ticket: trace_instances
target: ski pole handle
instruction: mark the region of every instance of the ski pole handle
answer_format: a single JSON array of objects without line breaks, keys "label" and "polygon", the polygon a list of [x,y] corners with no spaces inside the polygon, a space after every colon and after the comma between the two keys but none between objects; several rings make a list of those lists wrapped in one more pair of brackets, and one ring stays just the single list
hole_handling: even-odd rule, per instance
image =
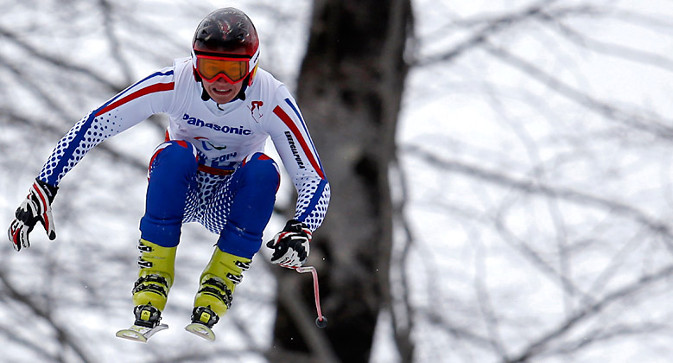
[{"label": "ski pole handle", "polygon": [[316,309],[318,317],[316,318],[315,323],[318,328],[325,328],[327,324],[327,319],[324,315],[323,317],[320,304],[319,289],[319,285],[317,272],[314,266],[301,266],[294,269],[299,273],[304,273],[311,272],[313,279],[313,286],[315,302]]}]

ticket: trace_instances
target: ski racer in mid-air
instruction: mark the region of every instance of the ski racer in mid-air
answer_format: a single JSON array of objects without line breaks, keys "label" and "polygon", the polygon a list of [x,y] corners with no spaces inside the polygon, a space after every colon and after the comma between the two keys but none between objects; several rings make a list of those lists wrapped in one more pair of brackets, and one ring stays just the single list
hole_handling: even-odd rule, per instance
[{"label": "ski racer in mid-air", "polygon": [[93,148],[104,140],[126,130],[157,113],[166,113],[170,119],[165,141],[157,147],[150,161],[145,213],[140,221],[139,260],[139,275],[132,290],[136,330],[144,334],[158,326],[174,279],[174,261],[183,223],[198,222],[219,236],[211,258],[200,277],[191,318],[195,332],[214,339],[211,328],[230,307],[234,290],[262,244],[263,232],[272,214],[280,178],[278,166],[263,150],[268,138],[272,141],[298,193],[294,216],[267,246],[274,249],[271,262],[290,268],[300,267],[306,261],[313,232],[320,226],[326,213],[330,196],[330,188],[305,122],[294,99],[284,85],[258,66],[260,55],[259,39],[254,25],[246,14],[234,8],[224,8],[212,12],[201,21],[194,33],[191,56],[175,60],[173,65],[155,72],[127,88],[77,122],[57,144],[17,211],[9,229],[9,238],[16,250],[29,246],[29,234],[38,222],[42,224],[51,240],[56,238],[51,206],[63,177]]}]

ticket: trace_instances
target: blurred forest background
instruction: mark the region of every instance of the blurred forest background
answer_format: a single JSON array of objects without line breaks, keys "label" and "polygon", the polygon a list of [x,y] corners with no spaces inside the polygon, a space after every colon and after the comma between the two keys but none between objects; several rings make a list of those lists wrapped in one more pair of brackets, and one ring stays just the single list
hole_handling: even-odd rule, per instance
[{"label": "blurred forest background", "polygon": [[[0,362],[208,362],[347,361],[340,329],[368,339],[357,361],[384,362],[669,362],[673,354],[673,183],[673,106],[673,3],[663,0],[602,0],[380,1],[341,1],[33,0],[0,2],[0,219],[6,226],[56,142],[76,121],[133,82],[189,53],[194,28],[205,15],[217,7],[236,6],[250,15],[263,41],[261,64],[297,94],[333,188],[333,203],[309,261],[321,274],[323,309],[331,323],[325,331],[314,328],[310,278],[269,265],[266,250],[259,254],[237,291],[232,309],[215,328],[219,339],[214,345],[184,333],[199,273],[207,261],[216,237],[197,225],[185,225],[177,259],[176,278],[163,320],[172,328],[155,336],[147,346],[116,339],[113,332],[131,323],[131,288],[136,276],[138,222],[144,211],[146,165],[154,147],[162,141],[166,120],[159,115],[98,146],[64,179],[54,205],[57,241],[51,242],[36,228],[30,249],[16,253],[8,242],[0,244]],[[329,94],[314,94],[316,67],[334,59],[349,82],[327,79],[322,89],[349,89],[358,78],[364,91],[375,81],[378,95],[389,95],[378,120],[360,120],[369,111],[347,105],[369,105],[371,98],[338,98],[341,130],[330,129],[331,118],[315,119]],[[360,33],[362,44],[339,44],[338,37],[320,48],[320,30],[343,29],[350,13],[356,25],[390,18],[385,33]],[[293,205],[291,183],[283,181],[277,211],[266,231],[268,239],[281,227]],[[338,58],[334,43],[347,50],[383,45],[380,58],[358,69],[358,58]],[[349,172],[338,162],[350,152],[377,156]],[[349,310],[364,306],[371,319],[346,321]],[[288,339],[276,318],[289,314],[295,321]],[[307,50],[337,57],[308,62]],[[386,48],[385,41],[402,36],[403,49]],[[372,64],[389,62],[400,68],[372,69]],[[346,210],[372,195],[367,208]],[[374,164],[372,185],[360,184]],[[335,145],[354,135],[364,135],[352,144]],[[371,295],[353,294],[371,287]]]}]

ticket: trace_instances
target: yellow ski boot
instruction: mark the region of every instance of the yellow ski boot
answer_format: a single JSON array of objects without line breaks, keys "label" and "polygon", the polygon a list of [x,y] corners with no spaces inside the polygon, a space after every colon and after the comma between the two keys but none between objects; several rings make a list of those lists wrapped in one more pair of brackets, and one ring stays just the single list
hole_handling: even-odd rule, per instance
[{"label": "yellow ski boot", "polygon": [[235,286],[243,279],[242,273],[250,267],[251,259],[236,256],[222,251],[216,247],[209,263],[203,272],[200,278],[200,288],[196,295],[194,303],[194,308],[191,316],[192,322],[185,329],[205,339],[215,341],[215,335],[212,330],[213,325],[219,321],[219,317],[225,314],[231,306]]},{"label": "yellow ski boot", "polygon": [[139,277],[135,283],[133,290],[134,313],[135,319],[134,325],[128,329],[120,330],[116,335],[122,338],[144,342],[156,332],[168,328],[167,324],[160,324],[161,318],[161,312],[165,307],[169,291],[174,279],[174,264],[177,247],[165,247],[140,239],[138,247],[141,253],[138,262],[140,268]]}]

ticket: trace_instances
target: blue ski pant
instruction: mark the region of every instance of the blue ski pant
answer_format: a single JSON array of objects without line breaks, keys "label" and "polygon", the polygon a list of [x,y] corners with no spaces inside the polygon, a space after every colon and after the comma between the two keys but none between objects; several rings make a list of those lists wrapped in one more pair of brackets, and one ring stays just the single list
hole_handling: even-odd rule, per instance
[{"label": "blue ski pant", "polygon": [[195,147],[191,143],[180,140],[172,140],[161,144],[154,153],[149,168],[145,213],[140,222],[141,238],[164,247],[173,247],[179,245],[182,223],[199,222],[212,232],[219,234],[217,245],[221,251],[250,259],[261,247],[263,232],[272,214],[280,179],[278,167],[270,157],[259,152],[245,158],[243,163],[230,175],[217,175],[198,170],[198,159]]}]

